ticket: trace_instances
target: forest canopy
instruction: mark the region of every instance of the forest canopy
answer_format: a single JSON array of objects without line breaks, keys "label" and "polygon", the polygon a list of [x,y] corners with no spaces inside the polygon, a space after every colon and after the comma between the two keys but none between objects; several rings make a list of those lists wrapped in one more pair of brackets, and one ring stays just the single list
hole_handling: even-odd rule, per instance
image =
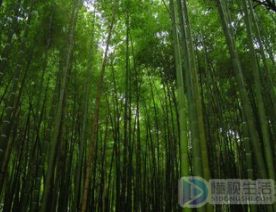
[{"label": "forest canopy", "polygon": [[276,203],[269,205],[231,204],[213,205],[209,204],[197,209],[181,208],[178,202],[178,180],[184,176],[199,176],[208,181],[212,179],[275,179],[276,149],[276,35],[276,4],[273,0],[71,0],[0,0],[0,211],[11,212],[85,211],[148,212],[204,211],[261,212],[276,212]]}]

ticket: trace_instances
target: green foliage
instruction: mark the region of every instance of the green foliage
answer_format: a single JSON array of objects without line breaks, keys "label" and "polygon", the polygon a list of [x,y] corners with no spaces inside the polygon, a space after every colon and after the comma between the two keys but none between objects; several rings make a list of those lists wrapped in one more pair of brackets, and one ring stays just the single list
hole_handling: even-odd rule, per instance
[{"label": "green foliage", "polygon": [[[220,0],[231,39],[230,46],[223,29],[216,1],[187,0],[188,14],[184,13],[184,26],[179,23],[179,11],[175,13],[176,21],[174,26],[168,1],[154,0],[72,0],[4,0],[0,7],[0,166],[0,211],[41,211],[41,204],[45,206],[44,211],[79,211],[83,195],[86,169],[92,132],[95,128],[93,118],[96,113],[97,92],[103,65],[106,64],[98,121],[90,177],[87,211],[179,211],[177,196],[177,181],[181,176],[180,166],[184,164],[190,174],[195,174],[197,167],[194,158],[200,158],[200,169],[210,171],[212,178],[259,178],[261,170],[257,165],[260,160],[252,147],[253,141],[246,142],[250,132],[244,104],[250,107],[252,125],[264,164],[266,175],[273,166],[266,158],[271,150],[272,162],[276,160],[276,113],[275,82],[276,36],[275,14],[267,11],[264,6],[255,6],[250,17],[253,39],[249,39],[243,2]],[[44,199],[50,157],[53,162],[52,178],[46,205]],[[105,64],[104,58],[110,26],[112,21],[112,11],[115,11],[114,27],[111,34],[110,45]],[[239,63],[244,83],[241,89],[235,69],[236,59]],[[242,206],[232,207],[224,206],[229,211],[243,211]],[[206,142],[208,157],[204,159],[204,138]],[[253,41],[255,58],[248,42]],[[180,159],[184,148],[187,160]],[[189,48],[186,56],[184,49],[186,41]],[[266,211],[265,207],[257,207],[258,211]],[[231,44],[234,47],[235,57],[231,53]],[[264,110],[259,110],[260,102],[264,105]],[[268,130],[263,130],[263,120]],[[185,131],[185,136],[180,136],[180,131]],[[255,170],[253,174],[248,173],[249,169]],[[252,158],[245,158],[252,153]],[[256,59],[257,66],[252,65]],[[243,96],[249,97],[245,102]],[[182,26],[186,31],[183,35]],[[178,49],[179,55],[174,53]]]}]

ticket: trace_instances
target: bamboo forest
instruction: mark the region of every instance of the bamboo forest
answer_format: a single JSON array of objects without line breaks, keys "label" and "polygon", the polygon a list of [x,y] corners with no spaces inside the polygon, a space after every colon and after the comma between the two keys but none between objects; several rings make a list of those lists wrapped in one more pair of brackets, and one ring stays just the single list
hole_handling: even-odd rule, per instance
[{"label": "bamboo forest", "polygon": [[[276,132],[276,0],[0,0],[0,211],[9,212],[171,212],[276,212],[275,192]],[[271,182],[270,193],[274,200],[268,204],[226,201],[213,205],[206,196],[204,205],[188,205],[207,194],[197,180],[186,181],[197,177],[211,183],[212,179],[257,182],[249,188],[257,189],[261,182]],[[264,197],[269,187],[263,188],[260,197]],[[189,197],[189,203],[180,193]],[[187,182],[190,190],[185,190]]]}]

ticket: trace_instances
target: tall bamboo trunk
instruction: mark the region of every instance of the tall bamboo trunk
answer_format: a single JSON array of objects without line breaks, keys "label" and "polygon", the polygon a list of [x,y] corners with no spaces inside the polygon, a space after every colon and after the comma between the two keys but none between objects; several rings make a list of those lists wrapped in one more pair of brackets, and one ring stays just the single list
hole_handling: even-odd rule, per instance
[{"label": "tall bamboo trunk", "polygon": [[60,142],[59,138],[60,134],[60,128],[61,124],[62,116],[65,112],[66,102],[66,96],[68,81],[68,75],[71,63],[71,58],[73,50],[74,45],[74,41],[75,29],[78,17],[78,13],[80,8],[80,4],[81,4],[80,0],[77,0],[73,6],[72,19],[72,23],[70,31],[69,40],[69,44],[66,58],[66,62],[61,84],[57,109],[56,114],[54,125],[54,131],[53,136],[51,140],[49,151],[48,169],[45,181],[45,186],[42,199],[41,208],[41,212],[45,212],[48,210],[48,206],[50,194],[53,184],[54,174],[55,170],[56,154],[57,153],[56,149]]},{"label": "tall bamboo trunk", "polygon": [[81,212],[86,212],[87,208],[88,197],[88,193],[90,186],[90,173],[92,169],[92,162],[95,142],[97,139],[98,124],[100,109],[100,105],[103,87],[105,72],[108,55],[108,52],[111,38],[112,32],[114,26],[116,10],[117,4],[115,3],[113,7],[111,23],[110,23],[108,35],[106,43],[106,47],[101,69],[100,78],[98,84],[95,109],[93,120],[93,124],[91,140],[90,142],[88,154],[86,165],[85,178],[84,187],[81,204]]},{"label": "tall bamboo trunk", "polygon": [[[170,0],[170,4],[172,21],[173,34],[174,44],[174,54],[176,69],[177,82],[178,104],[179,125],[180,141],[180,170],[181,176],[189,176],[189,168],[188,149],[187,128],[187,109],[186,96],[184,91],[183,74],[181,58],[180,47],[178,35],[177,30],[177,24],[176,19],[175,8],[173,0]],[[184,208],[183,210],[184,212],[188,212],[193,211],[189,208]]]},{"label": "tall bamboo trunk", "polygon": [[266,165],[264,161],[262,152],[260,150],[259,140],[258,136],[253,119],[252,108],[246,89],[246,85],[244,79],[240,62],[233,38],[232,37],[229,30],[228,23],[225,17],[225,12],[222,5],[221,0],[217,0],[217,4],[220,16],[222,23],[223,29],[231,59],[238,87],[240,100],[242,105],[242,109],[245,117],[245,121],[248,128],[248,132],[250,137],[251,143],[256,160],[257,165],[258,169],[258,176],[264,179],[267,179]]}]

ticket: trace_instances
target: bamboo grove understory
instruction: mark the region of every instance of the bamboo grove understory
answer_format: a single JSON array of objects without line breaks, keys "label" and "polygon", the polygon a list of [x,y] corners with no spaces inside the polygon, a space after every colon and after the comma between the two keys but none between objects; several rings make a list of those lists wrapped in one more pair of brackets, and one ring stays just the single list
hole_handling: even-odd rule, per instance
[{"label": "bamboo grove understory", "polygon": [[178,203],[178,179],[184,176],[199,176],[205,179],[275,179],[276,145],[276,4],[273,0],[71,0],[0,0],[0,211],[9,212],[68,212],[106,211],[127,212],[190,212],[194,211],[203,212],[276,212],[276,203],[269,205],[207,205],[197,209],[181,208]]}]

